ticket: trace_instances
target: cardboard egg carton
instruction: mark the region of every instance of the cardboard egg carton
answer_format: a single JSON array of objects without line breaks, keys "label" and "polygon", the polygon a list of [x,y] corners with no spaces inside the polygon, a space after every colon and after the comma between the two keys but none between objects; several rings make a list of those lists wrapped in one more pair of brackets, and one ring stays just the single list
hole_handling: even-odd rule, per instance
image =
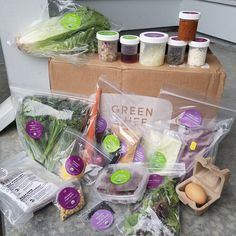
[{"label": "cardboard egg carton", "polygon": [[[176,191],[181,202],[182,202],[186,205],[188,205],[194,210],[197,215],[203,214],[208,208],[212,204],[221,197],[222,190],[225,184],[228,180],[231,172],[227,169],[220,170],[218,167],[213,164],[211,158],[202,158],[200,157],[196,160],[193,172],[193,176],[192,176],[176,186]],[[185,192],[185,188],[187,184],[191,183],[191,182],[195,183],[201,186],[205,191],[207,195],[207,201],[204,205],[198,206],[195,202],[188,198]]]}]

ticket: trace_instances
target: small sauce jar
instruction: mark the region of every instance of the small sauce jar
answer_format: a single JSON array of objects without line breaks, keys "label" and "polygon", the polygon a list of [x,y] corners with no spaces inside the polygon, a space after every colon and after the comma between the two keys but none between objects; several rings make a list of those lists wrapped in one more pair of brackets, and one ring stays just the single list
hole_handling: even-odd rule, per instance
[{"label": "small sauce jar", "polygon": [[120,37],[121,49],[121,61],[125,63],[132,63],[137,62],[138,58],[138,51],[139,37],[134,35],[125,35]]},{"label": "small sauce jar", "polygon": [[168,40],[168,36],[166,33],[158,32],[145,32],[141,34],[140,35],[140,53],[139,60],[140,64],[147,66],[161,66],[164,62],[165,54],[166,44]]},{"label": "small sauce jar", "polygon": [[106,62],[111,62],[117,60],[117,49],[118,45],[119,33],[115,31],[99,31],[98,33],[97,31],[96,37],[98,41],[98,49],[99,59]]},{"label": "small sauce jar", "polygon": [[181,11],[179,14],[179,21],[178,36],[180,40],[186,41],[190,41],[194,40],[197,30],[198,22],[200,18],[200,12],[194,11]]},{"label": "small sauce jar", "polygon": [[184,59],[187,42],[180,40],[179,39],[177,36],[173,36],[169,38],[168,43],[167,59],[167,63],[171,65],[179,65],[184,63]]},{"label": "small sauce jar", "polygon": [[197,37],[197,38],[189,43],[189,48],[188,59],[187,63],[192,66],[201,66],[205,64],[207,52],[208,46],[209,48],[210,41],[209,39],[201,37]]}]

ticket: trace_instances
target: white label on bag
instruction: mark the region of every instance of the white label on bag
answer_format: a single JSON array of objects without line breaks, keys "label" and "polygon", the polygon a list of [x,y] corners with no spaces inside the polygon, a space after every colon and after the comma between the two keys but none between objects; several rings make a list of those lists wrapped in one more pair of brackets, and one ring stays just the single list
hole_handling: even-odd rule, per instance
[{"label": "white label on bag", "polygon": [[51,200],[58,188],[57,186],[51,183],[46,182],[39,177],[34,174],[30,171],[23,172],[18,172],[15,174],[8,176],[0,181],[0,191],[8,196],[25,212],[31,208],[36,208],[40,205],[46,203]]},{"label": "white label on bag", "polygon": [[[134,125],[142,125],[146,123],[151,123],[162,120],[170,120],[172,113],[172,104],[167,100],[159,98],[154,97],[142,96],[138,95],[118,94],[107,93],[103,93],[101,97],[100,114],[108,123],[115,112],[117,114],[126,122],[130,122]],[[90,97],[95,98],[95,94]]]}]

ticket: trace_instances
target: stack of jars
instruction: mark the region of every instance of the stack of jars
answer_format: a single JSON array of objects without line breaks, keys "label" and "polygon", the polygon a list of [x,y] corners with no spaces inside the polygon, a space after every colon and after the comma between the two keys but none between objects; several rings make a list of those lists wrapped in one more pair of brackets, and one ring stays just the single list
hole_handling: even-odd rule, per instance
[{"label": "stack of jars", "polygon": [[[125,35],[120,37],[121,49],[121,61],[125,63],[134,63],[138,61],[138,47],[140,41],[140,48],[139,63],[146,66],[160,66],[164,64],[165,57],[166,45],[168,42],[167,59],[167,63],[171,65],[180,65],[184,63],[186,47],[189,44],[189,50],[187,62],[190,66],[201,66],[205,64],[207,51],[210,42],[209,39],[201,37],[196,37],[197,28],[200,17],[200,12],[194,11],[181,11],[179,14],[179,23],[178,36],[168,37],[167,33],[153,31],[141,33],[139,37],[134,35]],[[115,31],[99,31],[97,34],[99,59],[106,62],[117,61],[117,51],[118,47],[119,33]]]}]

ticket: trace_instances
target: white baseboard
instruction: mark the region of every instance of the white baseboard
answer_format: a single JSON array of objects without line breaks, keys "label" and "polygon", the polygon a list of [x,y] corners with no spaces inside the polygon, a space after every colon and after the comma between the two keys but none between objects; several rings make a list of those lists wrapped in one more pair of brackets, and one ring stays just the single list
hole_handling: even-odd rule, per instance
[{"label": "white baseboard", "polygon": [[15,114],[13,106],[11,99],[11,97],[8,97],[4,102],[0,104],[0,132],[11,123],[15,120]]}]

